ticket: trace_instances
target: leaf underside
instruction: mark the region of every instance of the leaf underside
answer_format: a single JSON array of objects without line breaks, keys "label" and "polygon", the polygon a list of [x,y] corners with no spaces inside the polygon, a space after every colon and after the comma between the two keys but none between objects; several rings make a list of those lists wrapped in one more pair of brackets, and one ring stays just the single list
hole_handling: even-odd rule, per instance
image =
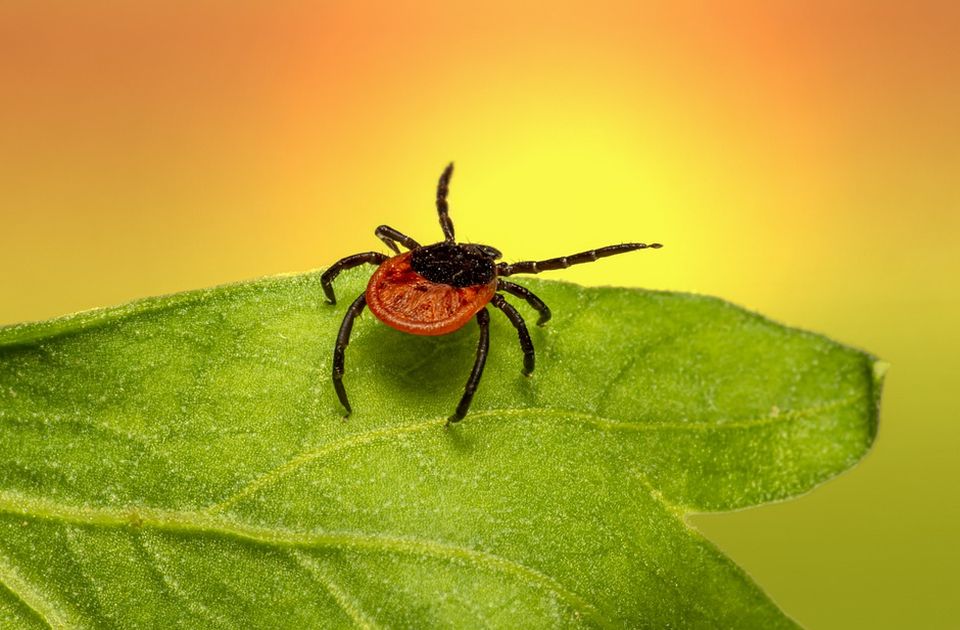
[{"label": "leaf underside", "polygon": [[325,304],[317,271],[166,297],[45,322],[0,329],[0,627],[712,627],[791,627],[795,624],[737,567],[684,521],[689,512],[730,510],[795,496],[854,465],[868,449],[876,433],[881,373],[874,358],[816,335],[788,328],[714,298],[521,279],[553,308],[555,318],[542,329],[523,303],[537,351],[536,373],[525,379],[515,329],[493,308],[490,356],[472,410],[462,424],[445,428],[473,362],[478,332],[474,323],[444,337],[415,337],[391,330],[367,314],[354,326],[345,379],[355,412],[345,423],[330,382],[331,351],[347,302],[363,290],[367,273],[345,273],[338,282],[339,305]]}]

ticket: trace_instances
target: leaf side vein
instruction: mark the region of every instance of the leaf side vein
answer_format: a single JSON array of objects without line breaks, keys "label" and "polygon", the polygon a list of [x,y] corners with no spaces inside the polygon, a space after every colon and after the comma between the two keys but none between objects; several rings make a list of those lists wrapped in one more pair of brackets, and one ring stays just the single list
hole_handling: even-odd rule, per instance
[{"label": "leaf side vein", "polygon": [[303,552],[291,551],[289,555],[321,585],[336,603],[358,628],[365,630],[374,630],[378,627],[351,599],[344,590],[337,585],[326,572],[322,570],[316,561]]},{"label": "leaf side vein", "polygon": [[5,556],[0,555],[0,584],[29,609],[39,619],[50,628],[77,627],[81,625],[78,620],[71,618],[67,611],[61,611],[36,588],[23,577],[19,575],[16,569]]},{"label": "leaf side vein", "polygon": [[[743,420],[703,422],[634,422],[618,420],[593,413],[549,407],[525,407],[479,410],[472,413],[471,418],[502,415],[518,415],[536,413],[579,418],[606,430],[645,431],[668,430],[701,431],[742,429],[788,422],[851,405],[864,399],[863,393],[809,407]],[[372,430],[355,434],[328,444],[319,449],[300,453],[285,462],[255,478],[239,490],[205,510],[209,515],[221,512],[309,462],[337,452],[373,442],[379,439],[420,431],[443,422],[443,417],[426,421]]]},{"label": "leaf side vein", "polygon": [[169,593],[182,602],[187,611],[211,626],[226,628],[230,627],[224,620],[216,615],[198,600],[191,597],[187,591],[174,576],[162,554],[150,543],[146,537],[138,536],[137,541],[140,548],[153,564],[156,573]]},{"label": "leaf side vein", "polygon": [[573,609],[605,626],[612,623],[603,617],[595,606],[548,575],[521,563],[495,554],[444,541],[389,536],[379,533],[342,532],[330,531],[301,532],[274,527],[257,526],[234,520],[212,518],[204,512],[181,512],[142,507],[118,509],[69,505],[0,490],[0,513],[100,527],[121,527],[146,528],[183,534],[217,535],[255,542],[268,546],[286,548],[352,548],[433,557],[450,561],[464,561],[496,571],[513,575],[540,588],[556,593]]}]

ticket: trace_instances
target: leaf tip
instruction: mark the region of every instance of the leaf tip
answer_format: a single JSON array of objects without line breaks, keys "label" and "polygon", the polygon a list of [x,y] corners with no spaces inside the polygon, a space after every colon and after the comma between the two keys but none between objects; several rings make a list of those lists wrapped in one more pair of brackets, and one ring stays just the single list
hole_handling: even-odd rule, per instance
[{"label": "leaf tip", "polygon": [[890,367],[890,363],[882,360],[874,360],[871,365],[872,386],[871,389],[872,407],[870,415],[869,434],[869,439],[871,444],[875,440],[879,427],[879,422],[882,391],[885,378],[887,372]]},{"label": "leaf tip", "polygon": [[890,363],[882,360],[877,360],[873,362],[872,369],[873,381],[876,386],[881,386],[887,372],[890,367]]}]

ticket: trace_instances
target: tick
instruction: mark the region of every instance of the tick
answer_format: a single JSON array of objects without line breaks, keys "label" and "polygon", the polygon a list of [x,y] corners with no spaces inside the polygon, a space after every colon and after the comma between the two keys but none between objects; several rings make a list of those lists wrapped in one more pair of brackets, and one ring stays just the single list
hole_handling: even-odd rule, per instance
[{"label": "tick", "polygon": [[[523,317],[500,293],[506,293],[526,301],[539,315],[537,325],[542,327],[551,317],[551,311],[543,301],[528,289],[503,279],[516,274],[537,274],[636,250],[662,247],[659,243],[624,243],[542,261],[494,262],[502,257],[501,252],[492,246],[456,242],[447,204],[448,187],[454,166],[451,162],[443,172],[437,186],[436,205],[444,238],[441,242],[423,246],[412,238],[386,225],[379,226],[374,232],[395,255],[391,256],[372,251],[352,255],[335,262],[321,277],[321,285],[330,304],[337,303],[332,283],[340,272],[363,264],[378,265],[365,290],[348,308],[339,330],[334,350],[332,376],[334,387],[348,417],[352,410],[343,384],[344,358],[355,318],[367,307],[381,321],[391,327],[410,334],[436,336],[453,332],[475,318],[479,326],[480,334],[475,361],[459,403],[447,424],[461,421],[468,411],[483,372],[489,345],[489,314],[486,307],[490,302],[503,313],[517,330],[523,355],[523,373],[530,377],[536,364],[534,348]],[[398,244],[409,250],[401,254]]]}]

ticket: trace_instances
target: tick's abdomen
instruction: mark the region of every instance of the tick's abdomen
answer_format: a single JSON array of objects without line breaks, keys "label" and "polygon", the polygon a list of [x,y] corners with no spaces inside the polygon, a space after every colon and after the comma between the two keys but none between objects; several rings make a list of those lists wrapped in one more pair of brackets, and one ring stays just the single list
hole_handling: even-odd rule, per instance
[{"label": "tick's abdomen", "polygon": [[440,243],[395,256],[380,265],[369,281],[366,293],[367,305],[377,318],[395,329],[414,334],[434,336],[449,333],[465,325],[489,302],[496,290],[496,274],[493,261],[472,247]]}]

